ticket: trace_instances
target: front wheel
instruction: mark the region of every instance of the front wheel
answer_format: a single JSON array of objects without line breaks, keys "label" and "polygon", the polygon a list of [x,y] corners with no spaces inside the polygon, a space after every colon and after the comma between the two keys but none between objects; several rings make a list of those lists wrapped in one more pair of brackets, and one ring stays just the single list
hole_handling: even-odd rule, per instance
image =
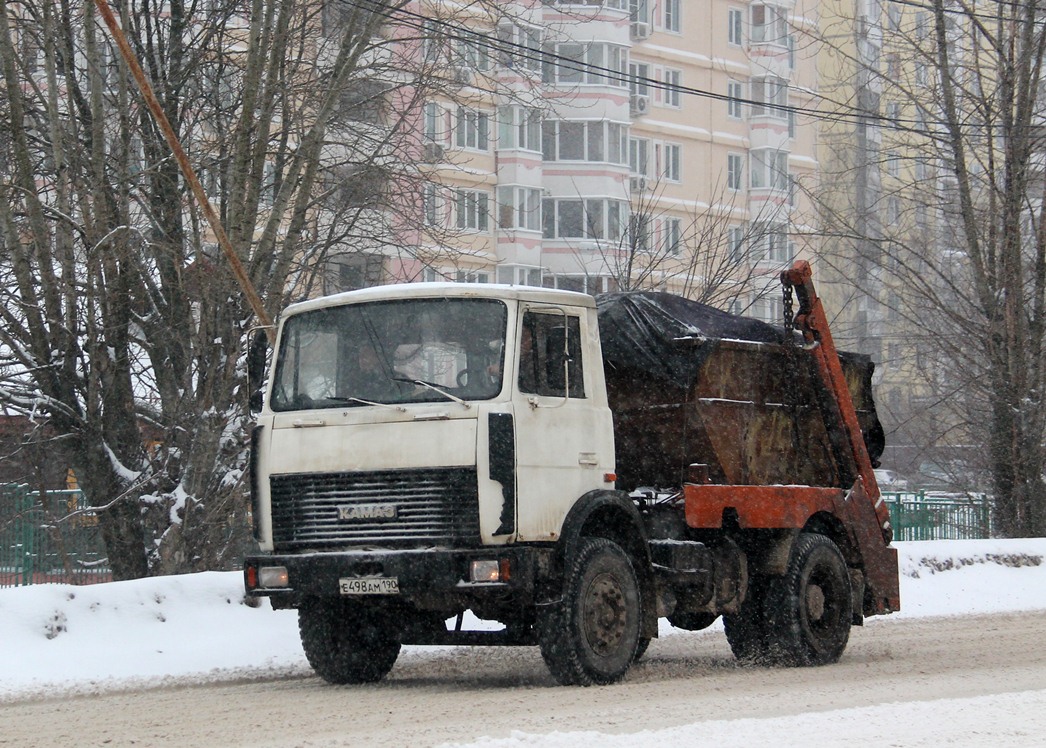
[{"label": "front wheel", "polygon": [[341,599],[312,599],[303,603],[298,612],[300,635],[303,649],[310,664],[321,677],[332,684],[355,684],[381,681],[392,668],[402,647],[397,634],[379,608]]},{"label": "front wheel", "polygon": [[793,666],[813,666],[834,663],[840,658],[847,644],[851,625],[853,604],[850,580],[846,563],[838,547],[826,536],[814,533],[802,533],[793,547],[785,576],[771,579],[768,589],[765,608],[769,653],[774,664]]},{"label": "front wheel", "polygon": [[640,645],[641,592],[636,574],[628,555],[615,543],[605,538],[583,538],[568,564],[562,598],[543,614],[540,630],[540,649],[547,666],[558,682],[564,685],[608,684],[620,679],[630,667]]}]

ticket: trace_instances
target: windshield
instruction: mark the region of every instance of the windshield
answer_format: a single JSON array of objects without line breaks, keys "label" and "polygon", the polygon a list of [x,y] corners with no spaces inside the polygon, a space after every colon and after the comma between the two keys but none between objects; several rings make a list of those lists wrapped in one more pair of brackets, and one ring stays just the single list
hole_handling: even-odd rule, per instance
[{"label": "windshield", "polygon": [[500,392],[507,310],[505,303],[490,299],[416,299],[336,306],[302,313],[288,318],[284,324],[270,405],[276,411],[414,402],[491,399]]}]

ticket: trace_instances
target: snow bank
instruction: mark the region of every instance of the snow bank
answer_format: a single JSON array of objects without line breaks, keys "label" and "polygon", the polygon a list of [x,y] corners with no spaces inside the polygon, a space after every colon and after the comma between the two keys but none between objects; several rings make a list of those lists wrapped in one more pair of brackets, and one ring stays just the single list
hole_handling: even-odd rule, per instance
[{"label": "snow bank", "polygon": [[[89,692],[129,688],[172,682],[195,682],[296,676],[310,672],[299,644],[295,611],[273,611],[266,601],[256,608],[245,604],[240,573],[228,572],[157,578],[90,586],[45,585],[0,590],[0,635],[5,651],[4,675],[0,676],[0,701],[46,693]],[[1046,609],[1046,539],[994,541],[940,541],[897,544],[900,556],[902,613],[874,620],[878,626],[900,617],[979,614]],[[403,656],[414,656],[420,649],[407,647]]]}]

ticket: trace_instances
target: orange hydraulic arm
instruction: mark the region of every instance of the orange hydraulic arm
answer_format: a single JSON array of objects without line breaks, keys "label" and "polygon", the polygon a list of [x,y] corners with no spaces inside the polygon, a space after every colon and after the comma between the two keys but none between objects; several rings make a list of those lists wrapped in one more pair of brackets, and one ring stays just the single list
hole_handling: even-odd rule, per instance
[{"label": "orange hydraulic arm", "polygon": [[735,513],[739,529],[802,530],[810,519],[822,512],[838,517],[845,527],[855,556],[850,560],[863,566],[867,587],[864,614],[886,613],[900,609],[897,556],[896,550],[888,546],[893,538],[888,509],[881,497],[850,393],[830,331],[825,313],[813,285],[810,265],[803,260],[781,274],[782,285],[793,294],[799,305],[793,321],[805,340],[804,350],[812,356],[828,395],[824,404],[826,427],[834,431],[841,449],[849,449],[856,471],[856,479],[851,487],[783,485],[720,485],[689,483],[684,486],[686,522],[693,528],[721,528],[727,511]]},{"label": "orange hydraulic arm", "polygon": [[805,261],[797,261],[791,269],[782,272],[781,279],[783,286],[792,289],[799,303],[799,308],[794,318],[794,325],[803,335],[821,378],[831,395],[847,438],[855,465],[866,496],[873,501],[879,526],[887,543],[893,538],[888,509],[881,496],[867,449],[822,304],[813,286],[811,266]]}]

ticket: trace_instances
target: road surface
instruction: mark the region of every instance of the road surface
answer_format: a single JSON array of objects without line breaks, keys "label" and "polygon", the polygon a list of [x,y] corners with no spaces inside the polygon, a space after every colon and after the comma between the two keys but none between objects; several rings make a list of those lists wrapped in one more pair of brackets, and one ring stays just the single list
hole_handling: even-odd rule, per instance
[{"label": "road surface", "polygon": [[980,696],[1038,690],[1046,686],[1046,615],[1037,613],[943,619],[877,620],[853,631],[849,647],[838,665],[808,669],[768,669],[737,666],[721,632],[681,633],[655,641],[622,683],[610,687],[568,688],[555,686],[536,649],[443,649],[402,657],[386,681],[374,686],[333,687],[314,677],[286,677],[260,681],[160,688],[102,695],[29,700],[0,705],[0,746],[242,746],[284,748],[291,746],[420,747],[475,740],[482,736],[507,737],[514,730],[533,733],[588,730],[621,734],[717,719],[780,716],[896,702]]}]

